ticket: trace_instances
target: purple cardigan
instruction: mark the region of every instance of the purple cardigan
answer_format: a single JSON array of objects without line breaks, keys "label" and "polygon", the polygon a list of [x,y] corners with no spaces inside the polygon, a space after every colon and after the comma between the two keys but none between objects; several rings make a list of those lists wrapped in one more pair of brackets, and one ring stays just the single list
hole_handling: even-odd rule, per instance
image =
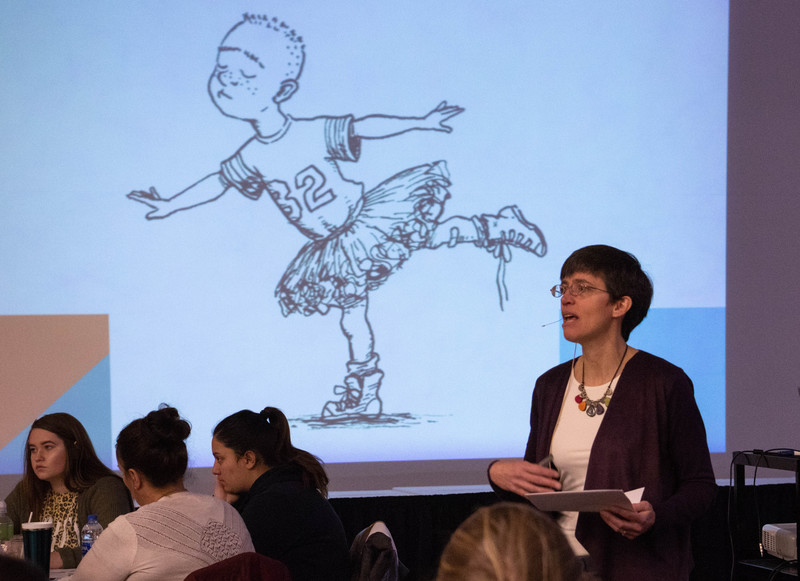
[{"label": "purple cardigan", "polygon": [[[627,540],[607,526],[597,513],[580,513],[575,535],[590,554],[593,565],[604,581],[639,579],[673,581],[688,580],[692,566],[690,539],[691,522],[709,508],[716,494],[716,486],[703,422],[695,401],[692,382],[681,369],[647,352],[639,351],[625,366],[591,450],[585,485],[586,490],[608,488],[628,490],[645,487],[643,498],[653,505],[656,516],[655,525],[636,540]],[[530,422],[531,429],[525,454],[526,461],[535,462],[547,456],[570,374],[571,362],[566,362],[548,371],[537,380],[533,393]]]}]

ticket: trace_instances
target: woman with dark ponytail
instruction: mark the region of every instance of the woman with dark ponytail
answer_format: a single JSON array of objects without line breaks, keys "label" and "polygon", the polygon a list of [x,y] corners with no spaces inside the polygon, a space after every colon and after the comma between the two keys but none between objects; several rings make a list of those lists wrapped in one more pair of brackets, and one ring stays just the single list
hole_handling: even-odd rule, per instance
[{"label": "woman with dark ponytail", "polygon": [[127,579],[169,581],[183,581],[189,573],[240,553],[253,551],[253,545],[245,525],[238,513],[228,504],[213,497],[188,492],[184,485],[184,475],[189,461],[185,441],[191,430],[189,423],[180,417],[176,409],[162,404],[160,408],[132,422],[119,433],[116,446],[117,459],[125,484],[140,507],[136,512],[118,517],[101,534],[70,579],[74,581],[111,581]]},{"label": "woman with dark ponytail", "polygon": [[257,552],[285,563],[290,571],[293,581],[343,580],[347,578],[348,547],[340,519],[326,499],[328,478],[320,461],[311,454],[292,445],[289,424],[284,414],[278,408],[266,407],[259,413],[245,409],[225,418],[215,427],[212,442],[214,460],[213,473],[217,479],[217,494],[232,502],[246,523]]}]

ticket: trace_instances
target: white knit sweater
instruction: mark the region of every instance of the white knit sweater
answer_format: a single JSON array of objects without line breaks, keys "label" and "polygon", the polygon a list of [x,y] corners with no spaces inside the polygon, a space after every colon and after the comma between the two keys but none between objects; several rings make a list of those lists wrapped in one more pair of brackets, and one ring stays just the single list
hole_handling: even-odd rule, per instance
[{"label": "white knit sweater", "polygon": [[183,581],[190,572],[240,553],[254,550],[248,531],[238,512],[230,505],[209,495],[182,492],[164,497],[133,512],[117,517],[100,536],[69,579],[73,581],[143,581],[147,580],[170,581]]}]

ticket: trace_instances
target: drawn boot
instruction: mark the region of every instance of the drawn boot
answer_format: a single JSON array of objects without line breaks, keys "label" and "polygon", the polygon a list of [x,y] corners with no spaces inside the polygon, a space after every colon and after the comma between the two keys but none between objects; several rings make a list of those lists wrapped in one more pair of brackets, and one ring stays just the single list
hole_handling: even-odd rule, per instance
[{"label": "drawn boot", "polygon": [[347,363],[348,373],[344,380],[344,386],[334,386],[334,393],[340,395],[340,399],[328,401],[323,408],[321,416],[324,419],[363,417],[378,417],[382,411],[382,402],[379,396],[380,385],[384,374],[377,366],[379,357],[375,353],[367,362],[352,361]]},{"label": "drawn boot", "polygon": [[497,215],[484,214],[472,217],[479,234],[479,239],[475,242],[476,246],[484,247],[497,258],[507,262],[511,260],[511,247],[519,248],[540,257],[546,255],[547,247],[544,235],[536,225],[527,221],[520,209],[516,205],[503,207]]}]

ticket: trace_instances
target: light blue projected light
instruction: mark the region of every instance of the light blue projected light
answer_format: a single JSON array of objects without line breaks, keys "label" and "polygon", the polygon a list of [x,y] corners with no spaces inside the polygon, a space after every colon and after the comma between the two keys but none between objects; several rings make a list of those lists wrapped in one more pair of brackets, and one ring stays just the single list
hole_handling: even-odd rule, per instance
[{"label": "light blue projected light", "polygon": [[[722,314],[711,323],[697,312],[724,313],[728,2],[504,1],[482,3],[459,0],[384,2],[189,0],[122,2],[40,0],[4,3],[0,24],[0,76],[6,77],[0,121],[4,147],[0,175],[0,249],[0,309],[0,314],[107,313],[111,324],[111,424],[96,437],[104,459],[112,460],[113,437],[129,422],[166,402],[177,408],[194,426],[188,444],[192,465],[211,466],[210,436],[217,421],[236,410],[279,406],[293,422],[293,441],[329,462],[494,458],[518,454],[526,439],[531,387],[536,376],[559,362],[556,328],[540,326],[554,319],[550,289],[566,256],[586,244],[605,243],[633,252],[656,281],[658,307],[633,340],[684,367],[695,382],[714,451],[724,444],[724,363]],[[260,40],[258,27],[230,34],[245,12],[292,34],[292,65]],[[364,389],[379,392],[383,411],[376,421],[319,418],[323,412],[360,399]],[[204,203],[167,216],[155,209],[187,188]],[[84,421],[107,421],[108,393],[78,416]],[[301,74],[274,94],[273,76],[295,75],[300,43],[306,55]],[[259,108],[280,109],[289,121],[262,125]],[[317,301],[335,294],[348,309],[344,328],[341,307]],[[528,240],[499,244],[512,229]],[[682,351],[703,340],[702,354]],[[333,272],[336,280],[309,280]]]},{"label": "light blue projected light", "polygon": [[[683,369],[693,382],[696,401],[704,420],[710,452],[725,452],[725,308],[691,308],[687,309],[651,309],[645,319],[631,334],[629,345],[665,359]],[[574,345],[561,337],[560,344],[560,360],[565,361],[573,357]]]}]

